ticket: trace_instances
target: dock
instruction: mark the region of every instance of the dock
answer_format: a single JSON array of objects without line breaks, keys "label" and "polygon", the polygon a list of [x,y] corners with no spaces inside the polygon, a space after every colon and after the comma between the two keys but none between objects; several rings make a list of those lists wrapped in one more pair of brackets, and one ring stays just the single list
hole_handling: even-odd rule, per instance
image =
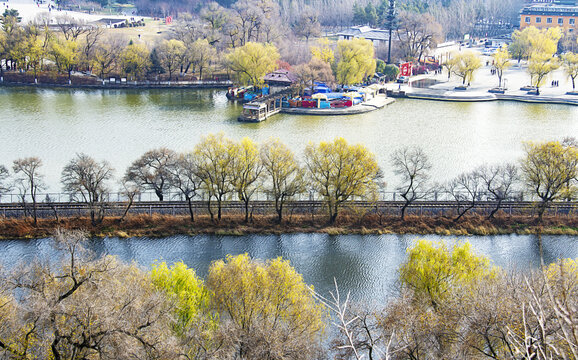
[{"label": "dock", "polygon": [[272,94],[259,98],[253,100],[243,105],[243,111],[238,118],[238,121],[245,122],[260,122],[282,111],[282,99],[291,93],[291,89],[287,88],[273,94]]},{"label": "dock", "polygon": [[308,115],[349,115],[366,113],[383,108],[388,105],[396,101],[395,99],[387,97],[383,94],[379,94],[373,98],[363,103],[349,107],[324,109],[318,108],[284,108],[280,111],[283,113]]}]

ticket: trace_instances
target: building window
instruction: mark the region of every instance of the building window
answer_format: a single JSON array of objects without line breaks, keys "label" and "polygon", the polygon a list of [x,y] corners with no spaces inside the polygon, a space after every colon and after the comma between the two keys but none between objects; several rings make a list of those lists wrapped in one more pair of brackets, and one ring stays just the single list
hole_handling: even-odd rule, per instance
[{"label": "building window", "polygon": [[563,25],[564,21],[564,19],[562,18],[558,18],[558,25]]},{"label": "building window", "polygon": [[541,23],[541,17],[536,17],[535,23],[536,22],[537,23]]},{"label": "building window", "polygon": [[572,18],[570,19],[569,20],[569,24],[571,25],[575,25],[575,20],[576,19]]},{"label": "building window", "polygon": [[531,22],[531,18],[529,17],[525,17],[525,23],[529,23],[528,24]]},{"label": "building window", "polygon": [[547,19],[547,24],[552,24],[552,19],[553,18],[549,17]]}]

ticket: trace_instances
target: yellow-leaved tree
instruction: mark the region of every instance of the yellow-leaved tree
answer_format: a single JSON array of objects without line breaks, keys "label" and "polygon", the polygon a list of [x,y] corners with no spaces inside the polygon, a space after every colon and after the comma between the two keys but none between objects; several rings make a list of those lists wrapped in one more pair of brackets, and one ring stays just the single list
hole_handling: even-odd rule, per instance
[{"label": "yellow-leaved tree", "polygon": [[564,70],[568,77],[570,77],[572,82],[573,90],[575,90],[575,80],[578,76],[578,54],[570,52],[568,52],[562,55],[562,58]]},{"label": "yellow-leaved tree", "polygon": [[239,144],[235,144],[235,152],[233,168],[229,170],[234,173],[233,181],[233,185],[240,201],[244,202],[245,214],[245,222],[249,222],[249,204],[252,197],[260,188],[261,184],[261,180],[260,176],[262,172],[263,168],[261,161],[258,145],[251,139],[244,137]]},{"label": "yellow-leaved tree", "polygon": [[299,165],[294,154],[285,144],[281,143],[279,139],[275,139],[267,142],[261,148],[261,160],[264,167],[264,172],[267,177],[265,184],[265,191],[272,196],[275,202],[275,209],[277,213],[277,221],[280,223],[282,219],[285,203],[296,195],[305,191],[304,171]]},{"label": "yellow-leaved tree", "polygon": [[324,38],[318,41],[318,45],[309,47],[313,57],[318,59],[326,63],[331,64],[334,62],[335,56],[330,40],[326,38]]},{"label": "yellow-leaved tree", "polygon": [[235,189],[233,185],[236,174],[232,170],[235,164],[237,151],[237,146],[233,141],[225,137],[222,132],[216,135],[212,134],[202,137],[201,142],[196,145],[194,151],[194,156],[197,161],[196,172],[202,183],[202,188],[207,196],[207,200],[208,210],[213,221],[214,219],[214,214],[212,206],[212,200],[215,199],[217,203],[217,218],[221,221],[222,213],[222,204]]},{"label": "yellow-leaved tree", "polygon": [[148,49],[144,45],[138,44],[130,44],[123,50],[120,56],[121,69],[124,74],[128,77],[130,76],[135,79],[139,79],[144,76],[149,66],[150,61],[149,58],[150,54]]},{"label": "yellow-leaved tree", "polygon": [[361,38],[356,38],[351,40],[341,40],[337,42],[337,47],[339,62],[337,63],[336,74],[337,82],[342,85],[351,85],[361,83],[366,78],[375,74],[376,64],[373,43],[369,40]]},{"label": "yellow-leaved tree", "polygon": [[166,69],[169,74],[169,81],[171,81],[173,73],[182,65],[184,58],[186,48],[183,42],[175,39],[169,40],[164,40],[161,44],[157,49],[157,52],[159,60],[164,69]]},{"label": "yellow-leaved tree", "polygon": [[454,75],[455,74],[462,79],[462,83],[464,86],[467,82],[468,87],[474,79],[474,74],[482,65],[481,61],[478,55],[474,54],[473,52],[467,51],[468,52],[459,53],[454,56],[453,60],[455,63]]},{"label": "yellow-leaved tree", "polygon": [[236,256],[228,255],[225,261],[221,260],[214,262],[210,267],[206,285],[212,293],[215,306],[220,311],[222,319],[227,319],[230,323],[231,339],[236,342],[234,358],[247,359],[313,359],[318,351],[325,325],[326,313],[323,306],[316,301],[311,288],[305,284],[301,275],[297,273],[287,260],[280,258],[269,260],[265,263],[253,260],[246,253]]},{"label": "yellow-leaved tree", "polygon": [[464,243],[460,245],[455,245],[450,249],[444,242],[436,246],[430,241],[420,239],[416,244],[407,250],[407,259],[400,267],[399,271],[401,283],[412,291],[415,299],[429,303],[435,309],[448,296],[457,290],[462,289],[470,284],[474,284],[476,280],[494,276],[496,271],[487,258],[475,255],[472,251],[469,243]]},{"label": "yellow-leaved tree", "polygon": [[276,69],[277,63],[280,57],[278,50],[273,44],[264,44],[252,42],[247,42],[244,46],[238,47],[228,54],[226,58],[229,67],[236,75],[239,82],[244,85],[252,85],[259,88],[263,83],[263,78],[267,73]]},{"label": "yellow-leaved tree", "polygon": [[54,61],[57,67],[60,72],[65,72],[68,74],[69,82],[71,79],[71,73],[76,67],[79,63],[81,54],[81,50],[79,45],[77,41],[73,40],[61,40],[59,41],[55,41],[52,45],[51,54]]},{"label": "yellow-leaved tree", "polygon": [[541,222],[545,210],[550,206],[553,201],[565,198],[572,199],[576,191],[576,181],[578,174],[578,147],[571,145],[564,145],[556,141],[541,143],[535,143],[529,142],[524,144],[525,156],[522,160],[521,167],[522,172],[527,187],[540,201],[538,205],[538,218]]},{"label": "yellow-leaved tree", "polygon": [[378,182],[382,175],[374,154],[361,144],[349,145],[345,139],[339,137],[332,142],[322,142],[318,145],[309,142],[305,150],[305,155],[309,181],[316,190],[324,199],[328,208],[331,223],[335,222],[341,205],[345,202],[354,198],[364,198],[373,193],[378,186]]},{"label": "yellow-leaved tree", "polygon": [[492,55],[493,59],[493,67],[496,71],[496,75],[498,76],[499,82],[498,87],[501,88],[502,86],[502,82],[503,74],[504,70],[505,70],[511,66],[510,60],[510,55],[506,46],[502,46],[495,54]]}]

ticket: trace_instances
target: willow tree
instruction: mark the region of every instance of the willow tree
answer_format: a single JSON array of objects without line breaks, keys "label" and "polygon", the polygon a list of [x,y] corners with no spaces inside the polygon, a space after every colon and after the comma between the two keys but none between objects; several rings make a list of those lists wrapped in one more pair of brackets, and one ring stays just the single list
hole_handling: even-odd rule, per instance
[{"label": "willow tree", "polygon": [[454,56],[454,60],[456,63],[454,73],[455,74],[462,79],[462,83],[464,86],[467,82],[468,87],[474,79],[474,74],[482,65],[481,61],[478,55],[477,55],[472,52],[465,52],[463,53],[459,53]]},{"label": "willow tree", "polygon": [[164,40],[161,44],[157,49],[158,54],[160,62],[164,69],[166,69],[169,75],[169,81],[172,81],[172,76],[175,71],[181,67],[186,50],[186,48],[183,42],[175,39],[169,40]]},{"label": "willow tree", "polygon": [[246,253],[236,256],[229,255],[225,261],[219,259],[210,266],[206,284],[211,293],[214,306],[222,314],[221,319],[228,319],[230,334],[229,339],[234,342],[233,351],[227,358],[252,359],[311,359],[316,358],[325,324],[325,314],[324,307],[316,301],[310,288],[287,260],[278,258],[262,262],[251,260]]},{"label": "willow tree", "polygon": [[277,139],[266,142],[261,148],[261,160],[264,168],[264,172],[267,178],[265,184],[265,191],[273,197],[277,214],[277,221],[281,223],[283,215],[283,210],[286,202],[296,195],[305,191],[305,187],[304,172],[297,161],[293,152]]},{"label": "willow tree", "polygon": [[522,175],[529,190],[533,191],[540,201],[538,205],[538,218],[541,222],[545,210],[550,206],[552,202],[570,196],[564,192],[575,190],[570,183],[575,182],[578,175],[578,148],[571,145],[566,146],[558,142],[553,141],[544,143],[535,143],[529,142],[524,145],[524,149],[526,154],[521,164]]},{"label": "willow tree", "polygon": [[496,71],[496,74],[498,77],[499,82],[498,87],[501,88],[502,84],[503,72],[512,65],[509,60],[510,56],[506,47],[501,47],[496,53],[492,55],[493,59],[493,67]]},{"label": "willow tree", "polygon": [[239,82],[244,85],[252,85],[259,88],[263,83],[263,77],[268,73],[275,70],[280,56],[276,47],[271,44],[264,44],[251,42],[247,42],[244,46],[236,48],[225,57],[228,63],[228,67],[235,73]]},{"label": "willow tree", "polygon": [[194,155],[197,160],[196,172],[202,183],[202,188],[208,197],[207,202],[208,210],[212,220],[214,220],[214,214],[212,206],[212,199],[215,198],[217,205],[217,219],[221,221],[223,203],[232,192],[235,191],[234,180],[237,175],[233,171],[236,159],[237,149],[234,142],[221,133],[217,135],[211,134],[202,138],[201,142],[196,145],[194,151]]},{"label": "willow tree", "polygon": [[120,60],[121,68],[122,72],[128,76],[132,76],[136,79],[140,79],[145,75],[150,63],[149,59],[150,53],[146,46],[138,44],[130,44],[120,53]]},{"label": "willow tree", "polygon": [[356,38],[351,40],[340,40],[337,44],[337,49],[339,61],[337,64],[336,73],[337,82],[342,85],[351,85],[361,83],[366,78],[375,74],[376,63],[373,44],[370,40],[360,38]]},{"label": "willow tree", "polygon": [[570,52],[563,54],[562,57],[563,65],[566,75],[570,78],[572,82],[573,90],[575,90],[575,80],[578,76],[578,54]]},{"label": "willow tree", "polygon": [[560,64],[557,58],[553,57],[553,55],[549,53],[545,52],[534,52],[530,57],[528,65],[528,73],[531,75],[532,83],[536,88],[536,94],[539,95],[539,88],[543,85],[546,78],[548,74],[560,67]]},{"label": "willow tree", "polygon": [[71,74],[73,70],[77,67],[80,62],[81,56],[81,49],[78,42],[74,40],[62,40],[60,41],[55,41],[52,45],[51,54],[54,61],[59,71],[67,73],[69,81],[71,80]]},{"label": "willow tree", "polygon": [[233,166],[231,170],[235,175],[233,178],[233,184],[239,200],[243,202],[245,210],[245,222],[249,222],[249,206],[251,199],[261,186],[261,175],[263,168],[260,157],[258,145],[252,140],[244,137],[239,144],[235,144],[235,153]]},{"label": "willow tree", "polygon": [[377,181],[381,176],[381,172],[374,155],[364,145],[349,145],[345,139],[339,137],[332,142],[321,142],[318,146],[312,143],[308,144],[305,150],[305,156],[309,179],[312,185],[325,200],[330,218],[330,223],[334,223],[338,215],[339,209],[344,202],[356,198],[366,198],[377,186]]}]

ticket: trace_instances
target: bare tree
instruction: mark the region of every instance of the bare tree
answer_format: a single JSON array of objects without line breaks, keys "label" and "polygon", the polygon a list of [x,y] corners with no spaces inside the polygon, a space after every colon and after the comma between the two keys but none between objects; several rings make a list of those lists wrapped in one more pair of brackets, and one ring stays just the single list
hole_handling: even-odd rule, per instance
[{"label": "bare tree", "polygon": [[119,219],[119,223],[123,221],[127,215],[131,208],[134,203],[134,199],[141,194],[141,187],[134,183],[123,178],[121,181],[122,191],[121,189],[121,194],[127,198],[127,202],[123,213]]},{"label": "bare tree", "polygon": [[55,17],[56,21],[56,25],[59,29],[63,35],[66,40],[78,40],[79,36],[87,32],[90,28],[85,21],[79,20],[67,15],[60,15]]},{"label": "bare tree", "polygon": [[482,179],[476,171],[464,173],[447,183],[445,191],[456,201],[458,215],[454,220],[454,222],[458,222],[467,212],[475,207],[480,200],[481,194],[484,188],[484,184]]},{"label": "bare tree", "polygon": [[179,154],[175,161],[171,162],[168,166],[168,171],[170,175],[169,180],[172,187],[178,189],[182,194],[187,202],[191,221],[194,222],[194,213],[192,205],[192,200],[197,194],[197,192],[200,187],[201,180],[197,175],[197,162],[193,153],[188,153],[184,154]]},{"label": "bare tree", "polygon": [[432,166],[424,150],[418,147],[405,147],[395,151],[391,157],[391,161],[395,174],[401,177],[402,182],[396,190],[400,193],[405,202],[401,209],[401,219],[404,220],[406,209],[415,201],[426,198],[432,190],[428,188],[429,172]]},{"label": "bare tree", "polygon": [[144,189],[150,188],[154,191],[160,201],[164,201],[164,192],[170,185],[169,179],[170,175],[168,167],[176,158],[176,153],[172,150],[163,147],[158,149],[151,150],[147,152],[134,162],[131,165],[127,170],[124,179],[132,181],[140,186]]},{"label": "bare tree", "polygon": [[63,170],[61,180],[65,192],[69,193],[73,197],[87,204],[89,208],[91,222],[93,226],[101,223],[105,214],[105,206],[109,189],[106,182],[112,178],[113,174],[113,170],[107,161],[98,162],[92,158],[85,154],[77,154],[77,156],[68,163]]},{"label": "bare tree", "polygon": [[28,192],[31,198],[33,206],[33,213],[34,225],[37,225],[37,192],[45,188],[44,177],[39,171],[39,169],[42,165],[42,161],[36,157],[30,157],[28,158],[24,158],[18,159],[13,162],[13,170],[16,176],[16,184],[18,184],[23,196],[23,201],[25,201],[25,193]]},{"label": "bare tree", "polygon": [[517,183],[519,179],[517,166],[513,164],[503,164],[505,165],[483,166],[477,169],[477,172],[484,183],[485,189],[488,193],[487,196],[488,200],[496,202],[496,206],[488,216],[488,220],[494,217],[495,213],[499,211],[504,200],[511,199]]},{"label": "bare tree", "polygon": [[10,187],[6,182],[9,177],[9,173],[8,169],[4,166],[0,164],[0,196],[4,193],[10,190]]},{"label": "bare tree", "polygon": [[60,232],[55,236],[56,246],[63,259],[59,265],[34,262],[28,265],[22,265],[11,274],[0,279],[0,283],[19,295],[6,304],[11,306],[13,317],[0,336],[0,349],[10,358],[76,359],[105,358],[111,359],[148,358],[176,358],[173,338],[168,326],[170,307],[165,298],[155,290],[148,276],[135,265],[125,265],[109,256],[97,260],[84,246],[87,237],[81,232],[64,233]]}]

